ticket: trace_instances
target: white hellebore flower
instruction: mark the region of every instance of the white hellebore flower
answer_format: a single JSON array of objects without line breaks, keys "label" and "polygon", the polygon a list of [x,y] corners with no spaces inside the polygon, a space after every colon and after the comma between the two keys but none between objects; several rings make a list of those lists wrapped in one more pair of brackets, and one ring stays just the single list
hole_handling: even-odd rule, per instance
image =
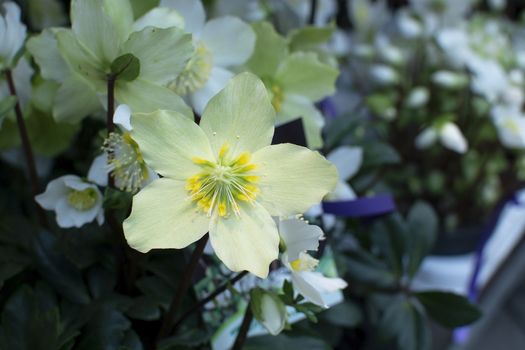
[{"label": "white hellebore flower", "polygon": [[181,96],[187,96],[196,112],[200,115],[211,98],[219,92],[234,75],[230,68],[239,66],[245,63],[253,53],[256,37],[250,26],[236,17],[228,16],[218,18],[205,22],[205,13],[201,0],[162,0],[160,5],[165,7],[174,8],[183,16],[186,24],[184,29],[193,35],[195,51],[182,73],[168,86]]},{"label": "white hellebore flower", "polygon": [[[357,197],[351,186],[348,184],[348,180],[352,178],[359,170],[362,164],[363,158],[363,151],[361,147],[345,146],[341,146],[332,151],[327,155],[327,159],[335,165],[338,171],[339,179],[335,189],[325,197],[325,200],[340,201],[357,199]],[[328,214],[322,214],[322,204],[315,204],[307,213],[307,215],[315,217],[322,215],[323,222],[325,229],[329,230],[334,227],[336,219],[334,215]]]},{"label": "white hellebore flower", "polygon": [[525,149],[525,115],[517,109],[499,106],[492,109],[492,118],[497,130],[500,141],[505,146],[509,148],[514,148]]},{"label": "white hellebore flower", "polygon": [[286,307],[282,300],[274,293],[270,291],[267,291],[261,288],[256,288],[250,291],[251,299],[251,304],[247,307],[251,307],[255,317],[260,324],[267,329],[271,335],[278,335],[285,328],[287,320],[287,312]]},{"label": "white hellebore flower", "polygon": [[10,1],[4,3],[3,6],[5,11],[5,15],[0,17],[0,70],[8,68],[13,68],[17,54],[23,46],[26,36],[26,27],[20,20],[20,9],[16,3]]},{"label": "white hellebore flower", "polygon": [[425,129],[416,137],[415,144],[418,149],[425,149],[431,146],[439,139],[440,143],[445,147],[460,154],[464,154],[468,148],[468,144],[460,129],[455,123],[450,122],[446,122],[438,126],[432,126]]},{"label": "white hellebore flower", "polygon": [[198,125],[192,120],[174,111],[159,111],[148,114],[133,114],[132,119],[132,136],[139,146],[147,164],[164,177],[146,187],[134,196],[131,215],[124,221],[124,233],[130,246],[142,252],[157,248],[183,248],[200,239],[208,232],[214,251],[226,266],[233,271],[247,270],[262,278],[268,276],[269,264],[279,256],[279,237],[277,227],[271,216],[286,216],[300,214],[319,201],[336,186],[337,174],[335,167],[319,154],[306,148],[290,144],[270,145],[273,135],[276,116],[264,84],[252,73],[241,73],[235,77],[209,102]]},{"label": "white hellebore flower", "polygon": [[[55,211],[57,224],[62,228],[79,227],[96,219],[99,225],[104,223],[103,198],[102,194],[95,183],[86,181],[75,175],[65,175],[49,182],[44,193],[36,196],[35,199],[42,208]],[[87,179],[94,182],[94,179]]]},{"label": "white hellebore flower", "polygon": [[329,278],[324,276],[319,272],[314,271],[319,261],[305,252],[318,249],[319,240],[323,238],[323,233],[320,228],[314,225],[309,225],[303,220],[292,218],[281,220],[279,224],[279,232],[285,247],[285,251],[282,255],[281,259],[283,264],[291,271],[291,276],[294,287],[305,299],[313,303],[322,307],[328,307],[323,297],[323,294],[340,290],[346,288],[347,284],[345,281],[339,278]]},{"label": "white hellebore flower", "polygon": [[135,192],[159,177],[151,168],[146,165],[136,142],[131,138],[130,133],[132,129],[130,121],[131,117],[131,110],[129,106],[125,105],[119,105],[115,111],[113,118],[113,123],[119,126],[121,132],[112,132],[105,141],[103,147],[105,153],[96,157],[88,175],[92,178],[96,178],[99,184],[103,186],[107,186],[107,176],[109,172],[114,179],[116,187],[123,191]]}]

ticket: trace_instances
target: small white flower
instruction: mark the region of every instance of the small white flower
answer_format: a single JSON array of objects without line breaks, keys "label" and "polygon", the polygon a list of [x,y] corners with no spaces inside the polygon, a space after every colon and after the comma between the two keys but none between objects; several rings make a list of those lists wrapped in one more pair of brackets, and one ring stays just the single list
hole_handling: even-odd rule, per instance
[{"label": "small white flower", "polygon": [[286,308],[282,301],[274,294],[265,292],[260,297],[258,301],[260,309],[260,320],[258,317],[258,321],[267,329],[269,333],[275,336],[279,334],[284,328],[286,324],[287,318],[287,313]]},{"label": "small white flower", "polygon": [[381,58],[390,64],[394,65],[398,65],[403,63],[404,59],[403,52],[397,47],[391,44],[387,37],[381,35],[377,37],[375,42],[375,46],[378,53]]},{"label": "small white flower", "polygon": [[418,108],[423,106],[428,102],[430,95],[428,89],[425,87],[416,87],[412,89],[407,97],[406,101],[406,105],[411,108]]},{"label": "small white flower", "polygon": [[396,20],[398,28],[401,33],[405,38],[412,39],[420,37],[423,33],[423,29],[422,24],[405,10],[401,10],[398,14]]},{"label": "small white flower", "polygon": [[460,129],[455,123],[450,122],[446,122],[441,125],[433,126],[425,129],[416,137],[415,144],[418,149],[425,149],[431,146],[439,139],[440,142],[444,147],[461,154],[464,154],[468,148],[468,144]]},{"label": "small white flower", "polygon": [[44,209],[55,211],[58,225],[63,228],[80,227],[96,219],[100,226],[104,221],[103,197],[97,186],[93,183],[82,180],[80,177],[73,175],[65,175],[49,182],[44,193],[36,196],[35,199]]},{"label": "small white flower", "polygon": [[319,240],[323,238],[323,234],[320,228],[313,225],[309,225],[302,220],[292,218],[281,220],[279,227],[279,233],[286,249],[281,258],[282,262],[291,272],[291,278],[295,289],[307,300],[322,307],[328,307],[326,302],[323,297],[323,294],[340,290],[346,288],[347,284],[345,281],[339,278],[329,278],[324,276],[319,272],[314,271],[319,261],[307,254],[306,251],[318,249]]},{"label": "small white flower", "polygon": [[20,20],[20,9],[16,3],[10,1],[3,4],[5,15],[0,17],[0,69],[8,68],[12,68],[17,54],[23,46],[26,36],[26,27]]},{"label": "small white flower", "polygon": [[516,109],[505,106],[498,106],[492,109],[492,118],[497,130],[500,141],[505,146],[509,148],[525,149],[525,115]]},{"label": "small white flower", "polygon": [[399,76],[397,72],[392,68],[386,65],[377,64],[370,67],[370,74],[373,80],[377,83],[383,85],[391,85],[397,83],[399,80]]},{"label": "small white flower", "polygon": [[449,71],[442,70],[434,73],[431,78],[432,82],[440,86],[445,88],[456,89],[464,87],[469,82],[466,76],[462,74]]}]

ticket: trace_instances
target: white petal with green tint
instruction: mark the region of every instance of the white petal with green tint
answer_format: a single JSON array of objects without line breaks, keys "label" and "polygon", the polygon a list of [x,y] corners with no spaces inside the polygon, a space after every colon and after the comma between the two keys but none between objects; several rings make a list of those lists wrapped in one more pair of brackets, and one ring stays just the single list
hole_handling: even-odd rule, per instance
[{"label": "white petal with green tint", "polygon": [[335,82],[339,73],[338,70],[327,64],[320,62],[315,53],[305,53],[299,52],[291,55],[280,65],[276,74],[275,78],[278,83],[286,93],[292,93],[304,96],[315,102],[335,92]]},{"label": "white petal with green tint", "polygon": [[56,33],[58,47],[61,54],[64,59],[68,64],[70,69],[80,75],[96,89],[99,90],[105,90],[106,86],[106,75],[103,64],[92,52],[81,43],[77,39],[70,30],[61,30]]},{"label": "white petal with green tint", "polygon": [[314,204],[318,203],[329,192],[333,190],[338,179],[336,168],[317,152],[312,151],[304,147],[291,144],[279,144],[266,147],[253,154],[252,163],[257,164],[260,177],[259,187],[261,192],[256,199],[274,216],[288,216],[303,213]]},{"label": "white petal with green tint", "polygon": [[87,116],[97,111],[103,109],[95,91],[85,80],[73,74],[61,85],[56,94],[53,101],[53,118],[58,122],[63,122],[74,123],[78,122]]},{"label": "white petal with green tint", "polygon": [[267,22],[258,22],[252,24],[252,28],[256,34],[256,41],[254,51],[252,55],[246,64],[249,70],[261,77],[274,75],[279,65],[288,55],[288,45],[284,37],[279,35],[271,24]]},{"label": "white petal with green tint", "polygon": [[205,108],[208,103],[219,91],[225,87],[228,82],[234,75],[234,73],[226,69],[218,67],[214,67],[211,71],[210,75],[207,82],[199,89],[190,95],[190,99],[191,103],[197,114],[203,115],[202,114]]},{"label": "white petal with green tint", "polygon": [[117,57],[119,53],[120,46],[130,33],[133,20],[133,15],[131,7],[128,0],[74,0],[71,4],[71,16],[72,28],[79,41],[86,45],[89,49],[103,64],[108,66]]},{"label": "white petal with green tint", "polygon": [[200,172],[201,168],[191,159],[195,157],[207,160],[213,160],[214,156],[211,150],[207,137],[193,121],[177,112],[161,110],[148,114],[133,114],[131,122],[132,126],[131,135],[138,144],[146,163],[161,175],[179,180],[184,180]]},{"label": "white petal with green tint", "polygon": [[289,261],[293,261],[299,258],[300,253],[305,251],[318,249],[319,243],[323,236],[323,232],[318,226],[310,225],[303,220],[292,218],[279,221],[279,233],[286,246],[286,254]]},{"label": "white petal with green tint", "polygon": [[255,203],[252,205],[247,205],[241,206],[241,211],[239,216],[232,216],[228,218],[224,218],[216,216],[210,225],[210,237],[211,243],[217,255],[228,268],[233,271],[239,271],[246,270],[261,278],[267,278],[270,263],[278,258],[279,237],[275,223],[268,212],[259,204]]},{"label": "white petal with green tint", "polygon": [[129,105],[134,112],[141,113],[148,113],[154,111],[163,109],[176,111],[184,115],[189,118],[193,119],[193,112],[186,104],[181,97],[166,87],[155,84],[138,78],[131,82],[117,81],[115,89],[115,97],[119,103]]},{"label": "white petal with green tint", "polygon": [[184,182],[165,178],[156,180],[146,187],[133,197],[132,213],[123,223],[124,234],[129,245],[136,250],[143,252],[159,248],[184,248],[204,236],[208,230],[209,218],[197,211],[195,207],[188,197]]},{"label": "white petal with green tint", "polygon": [[274,131],[275,113],[268,97],[266,89],[262,82],[254,75],[250,73],[241,73],[233,78],[222,91],[221,91],[210,101],[203,114],[200,125],[210,140],[214,153],[218,153],[223,144],[228,144],[234,156],[242,152],[253,152],[265,146],[270,144]]},{"label": "white petal with green tint", "polygon": [[344,146],[340,146],[331,152],[327,155],[327,159],[335,165],[339,173],[340,179],[344,180],[348,180],[357,173],[361,166],[363,159],[363,149],[360,147]]},{"label": "white petal with green tint", "polygon": [[205,11],[203,6],[200,0],[160,0],[160,7],[166,7],[171,8],[177,10],[181,14],[185,21],[185,30],[190,33],[197,34],[201,31],[204,26],[205,20]]},{"label": "white petal with green tint", "polygon": [[215,65],[222,67],[238,66],[246,62],[253,52],[255,43],[255,34],[249,25],[235,17],[229,16],[213,19],[206,23],[201,33],[200,38],[213,53],[213,61]]},{"label": "white petal with green tint", "polygon": [[55,35],[52,30],[46,29],[38,35],[31,37],[28,41],[26,46],[37,63],[40,68],[41,75],[46,79],[54,80],[58,82],[62,82],[71,74],[66,63],[59,53]]},{"label": "white petal with green tint", "polygon": [[140,61],[140,78],[153,83],[164,85],[175,79],[185,66],[193,52],[193,48],[191,35],[186,33],[181,29],[175,27],[164,29],[152,27],[147,27],[139,32],[134,32],[123,45],[122,50],[123,53],[130,53],[137,57]]},{"label": "white petal with green tint", "polygon": [[133,31],[140,31],[148,26],[151,26],[159,28],[164,28],[175,27],[183,29],[185,24],[184,19],[177,11],[169,8],[157,7],[159,8],[154,8],[135,21],[133,25]]},{"label": "white petal with green tint", "polygon": [[318,149],[323,146],[322,131],[325,121],[323,116],[315,106],[312,101],[305,97],[300,95],[289,94],[285,96],[281,106],[281,110],[277,113],[277,119],[278,125],[300,117],[302,118],[307,144],[310,149]]}]

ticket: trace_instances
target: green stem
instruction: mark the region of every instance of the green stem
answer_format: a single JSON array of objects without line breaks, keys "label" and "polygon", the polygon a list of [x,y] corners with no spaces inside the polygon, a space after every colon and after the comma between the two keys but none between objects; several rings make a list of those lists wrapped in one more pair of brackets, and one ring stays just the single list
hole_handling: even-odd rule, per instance
[{"label": "green stem", "polygon": [[33,198],[33,203],[35,204],[36,210],[40,224],[47,229],[48,226],[45,214],[42,208],[34,201],[34,197],[40,193],[40,189],[38,179],[35,162],[30,141],[28,135],[22,111],[11,70],[7,69],[5,72],[6,79],[10,95],[17,98],[15,106],[15,113],[20,137],[28,171]]},{"label": "green stem", "polygon": [[238,333],[236,339],[232,348],[232,350],[241,350],[245,342],[251,323],[253,319],[253,314],[251,310],[251,299],[246,308],[246,310]]}]

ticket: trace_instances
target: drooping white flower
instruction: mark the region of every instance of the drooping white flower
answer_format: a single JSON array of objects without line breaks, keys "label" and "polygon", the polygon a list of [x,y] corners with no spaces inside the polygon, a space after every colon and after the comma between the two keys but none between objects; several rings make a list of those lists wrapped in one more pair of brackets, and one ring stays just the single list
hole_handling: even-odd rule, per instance
[{"label": "drooping white flower", "polygon": [[20,17],[21,15],[19,6],[15,2],[8,1],[3,4],[5,15],[0,17],[0,70],[7,68],[13,68],[15,63],[15,58],[23,45],[26,37],[26,26],[21,22]]},{"label": "drooping white flower", "polygon": [[55,211],[57,224],[62,228],[79,227],[96,219],[100,226],[104,221],[103,200],[102,194],[95,183],[86,181],[75,175],[65,175],[49,182],[44,193],[36,196],[35,199],[42,208]]},{"label": "drooping white flower", "polygon": [[370,75],[373,80],[377,83],[381,85],[389,85],[396,84],[399,80],[399,75],[394,69],[389,66],[381,64],[375,64],[370,67]]},{"label": "drooping white flower", "polygon": [[277,335],[283,330],[286,325],[287,319],[287,311],[284,303],[274,292],[265,290],[260,288],[255,288],[250,292],[251,296],[251,304],[247,307],[251,307],[255,317],[262,326],[267,329],[270,334]]},{"label": "drooping white flower", "polygon": [[429,91],[426,87],[420,86],[412,89],[409,93],[406,99],[406,105],[411,108],[418,108],[423,106],[428,102],[430,95]]},{"label": "drooping white flower", "polygon": [[322,307],[328,307],[323,297],[324,293],[332,292],[346,288],[347,284],[344,280],[336,277],[333,278],[325,277],[322,273],[314,271],[319,261],[305,252],[307,251],[318,250],[319,240],[323,238],[323,233],[320,228],[314,225],[309,225],[305,221],[295,218],[281,220],[279,224],[279,233],[286,249],[281,258],[282,263],[291,271],[291,278],[295,289],[309,301]]},{"label": "drooping white flower", "polygon": [[184,69],[176,79],[169,84],[170,88],[182,96],[187,96],[193,107],[199,115],[203,113],[204,108],[211,98],[219,92],[234,75],[231,69],[245,63],[252,54],[255,43],[255,34],[249,25],[236,17],[228,16],[205,21],[205,12],[201,0],[162,0],[160,6],[176,9],[185,19],[185,30],[192,33],[195,51]]},{"label": "drooping white flower", "polygon": [[468,81],[467,77],[461,73],[457,73],[452,71],[441,70],[432,74],[431,79],[433,83],[442,87],[452,89],[459,89],[464,87],[467,85]]},{"label": "drooping white flower", "polygon": [[492,109],[492,118],[497,130],[499,138],[502,144],[507,147],[512,148],[525,149],[525,115],[519,110],[514,108],[510,108],[506,106],[497,106]]},{"label": "drooping white flower", "polygon": [[439,125],[432,126],[425,129],[416,137],[415,144],[418,149],[425,149],[433,145],[438,139],[443,146],[451,150],[461,154],[465,153],[468,148],[468,143],[458,126],[452,122],[446,122]]}]

